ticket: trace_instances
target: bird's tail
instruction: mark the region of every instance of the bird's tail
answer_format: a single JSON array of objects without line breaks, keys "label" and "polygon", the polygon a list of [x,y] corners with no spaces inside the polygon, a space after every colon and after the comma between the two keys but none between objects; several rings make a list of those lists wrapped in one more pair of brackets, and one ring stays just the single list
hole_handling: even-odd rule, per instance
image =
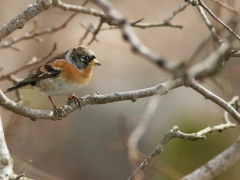
[{"label": "bird's tail", "polygon": [[28,85],[30,83],[19,83],[21,84],[16,84],[16,85],[12,87],[7,89],[8,90],[3,93],[11,92],[12,91],[20,88]]}]

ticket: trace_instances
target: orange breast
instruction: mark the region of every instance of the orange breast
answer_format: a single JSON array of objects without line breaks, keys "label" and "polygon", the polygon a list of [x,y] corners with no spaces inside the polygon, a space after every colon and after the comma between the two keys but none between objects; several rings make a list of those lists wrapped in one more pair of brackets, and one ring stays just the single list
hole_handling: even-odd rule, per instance
[{"label": "orange breast", "polygon": [[52,67],[58,67],[61,72],[62,76],[71,81],[78,84],[87,85],[90,80],[92,73],[92,66],[88,66],[86,69],[82,70],[77,69],[70,64],[64,60],[58,60],[51,63],[49,64],[52,65],[54,66]]}]

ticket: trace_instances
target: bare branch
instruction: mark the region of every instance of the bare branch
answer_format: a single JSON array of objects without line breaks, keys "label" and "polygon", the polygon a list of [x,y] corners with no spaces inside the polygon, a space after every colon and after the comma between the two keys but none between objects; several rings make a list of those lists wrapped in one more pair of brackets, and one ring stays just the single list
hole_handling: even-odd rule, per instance
[{"label": "bare branch", "polygon": [[87,44],[90,45],[95,39],[96,41],[96,37],[99,32],[100,31],[102,26],[104,22],[105,21],[101,18],[99,22],[99,24],[97,28],[92,32],[93,36],[89,43]]},{"label": "bare branch", "polygon": [[177,15],[177,14],[185,9],[189,4],[190,3],[184,3],[177,8],[179,9],[177,9],[170,14],[166,19],[161,22],[157,23],[132,23],[130,24],[134,27],[147,28],[154,27],[167,26],[179,28],[182,28],[182,26],[178,25],[174,25],[169,22]]},{"label": "bare branch", "polygon": [[110,20],[108,21],[109,18],[104,12],[95,10],[95,9],[83,7],[84,6],[79,6],[68,4],[61,2],[61,0],[52,0],[52,5],[60,8],[64,10],[71,11],[75,12],[80,13],[91,15],[102,18],[103,19],[105,19],[105,21],[113,25],[114,23]]},{"label": "bare branch", "polygon": [[5,48],[9,47],[13,48],[12,45],[21,41],[24,40],[32,39],[45,34],[51,34],[56,32],[66,27],[69,22],[77,15],[77,13],[73,13],[64,23],[57,27],[49,27],[45,29],[38,31],[36,29],[24,34],[24,35],[21,36],[13,39],[9,41],[6,41],[1,44],[0,45],[0,50],[1,48]]},{"label": "bare branch", "polygon": [[210,0],[212,1],[219,5],[223,7],[231,12],[232,12],[236,15],[240,15],[239,14],[237,11],[237,10],[230,6],[225,3],[222,2],[218,0]]},{"label": "bare branch", "polygon": [[223,66],[225,61],[229,58],[230,45],[226,40],[224,43],[220,44],[220,45],[216,50],[212,51],[210,55],[207,56],[204,61],[201,61],[195,65],[188,69],[187,74],[191,77],[197,78],[195,79],[202,78],[207,76],[211,76],[216,74],[221,70]]},{"label": "bare branch", "polygon": [[220,19],[213,13],[211,11],[203,2],[202,0],[197,0],[199,1],[199,5],[203,7],[213,18],[215,20],[218,22],[224,27],[234,36],[240,41],[240,36],[238,35],[228,26]]},{"label": "bare branch", "polygon": [[[228,102],[228,103],[233,106],[237,106],[235,108],[238,112],[239,106],[238,108],[239,96],[235,96],[235,98],[234,96],[230,102]],[[224,113],[223,119],[225,124],[226,123],[230,123],[230,121],[228,117],[228,113],[226,110]]]},{"label": "bare branch", "polygon": [[152,117],[157,109],[157,107],[160,101],[161,100],[155,97],[151,97],[147,106],[144,113],[143,114],[140,121],[135,129],[131,134],[128,141],[128,145],[129,153],[130,151],[129,157],[133,157],[136,155],[134,155],[135,153],[133,152],[137,151],[138,148],[137,147],[138,143],[141,138],[145,133],[147,129],[149,123],[152,118]]},{"label": "bare branch", "polygon": [[[212,131],[217,131],[221,132],[225,129],[232,128],[236,126],[236,125],[229,122],[230,123],[226,123],[215,126],[210,126],[196,133],[189,134],[181,132],[176,125],[175,127],[174,125],[173,129],[168,132],[169,133],[164,134],[163,138],[161,141],[154,150],[141,164],[136,170],[129,178],[128,180],[132,180],[137,178],[137,177],[142,175],[142,174],[145,169],[154,158],[162,152],[165,145],[173,138],[177,138],[185,140],[189,140],[193,141],[200,140],[204,140],[206,139],[205,134],[210,133],[214,132]],[[202,179],[206,180],[203,178],[202,178]]]},{"label": "bare branch", "polygon": [[27,64],[22,67],[19,68],[9,73],[2,75],[0,75],[0,81],[7,79],[10,79],[10,81],[12,77],[11,77],[12,75],[20,72],[33,65],[35,65],[43,61],[51,56],[56,49],[56,43],[54,43],[52,50],[44,57],[28,62]]},{"label": "bare branch", "polygon": [[[183,79],[179,79],[177,80],[168,82],[154,86],[149,88],[132,91],[115,93],[103,95],[93,94],[82,97],[82,107],[87,105],[102,104],[111,103],[121,101],[130,100],[134,102],[139,98],[150,97],[148,96],[158,95],[162,95],[166,94],[169,90],[182,86],[184,84],[184,80]],[[49,110],[40,110],[32,109],[25,107],[18,103],[16,103],[7,98],[4,93],[0,90],[0,105],[13,112],[20,115],[31,118],[32,120],[43,119],[55,120],[59,119],[58,114],[54,114],[54,112]],[[69,101],[67,105],[60,107],[62,108],[64,112],[61,117],[65,117],[72,112],[79,108],[78,104],[77,103],[76,105],[74,101]]]},{"label": "bare branch", "polygon": [[2,26],[1,28],[0,26],[0,41],[5,37],[17,29],[21,29],[23,28],[25,23],[43,11],[49,8],[52,2],[50,1],[52,0],[37,0],[37,2],[33,4],[30,4],[27,9],[18,15],[10,21]]},{"label": "bare branch", "polygon": [[215,179],[226,171],[232,167],[240,161],[240,135],[235,142],[235,143],[230,146],[230,147],[214,158],[207,163],[190,174],[181,179],[183,180],[196,180],[200,179],[209,180]]},{"label": "bare branch", "polygon": [[195,90],[201,94],[206,98],[204,99],[209,99],[215,103],[217,104],[224,109],[240,124],[240,115],[232,106],[216,95],[205,88],[203,87],[199,84],[193,79],[187,79],[186,82],[185,86],[188,86]]},{"label": "bare branch", "polygon": [[196,6],[198,10],[204,21],[210,32],[213,37],[214,41],[219,42],[217,43],[221,43],[223,41],[218,35],[216,32],[215,28],[210,22],[208,19],[208,18],[202,8],[198,2],[198,0],[194,0]]},{"label": "bare branch", "polygon": [[1,179],[5,180],[14,178],[13,169],[13,161],[11,157],[6,143],[4,134],[3,129],[1,117],[0,118],[0,163],[0,179]]},{"label": "bare branch", "polygon": [[136,35],[131,27],[130,23],[125,19],[123,17],[117,10],[113,8],[112,4],[106,0],[92,0],[93,4],[94,3],[105,11],[105,12],[111,19],[117,23],[117,26],[119,26],[122,32],[123,39],[129,42],[133,51],[140,54],[144,57],[146,58],[160,67],[167,71],[173,72],[174,71],[178,68],[178,66],[171,62],[161,57],[160,57],[143,44],[140,41]]}]

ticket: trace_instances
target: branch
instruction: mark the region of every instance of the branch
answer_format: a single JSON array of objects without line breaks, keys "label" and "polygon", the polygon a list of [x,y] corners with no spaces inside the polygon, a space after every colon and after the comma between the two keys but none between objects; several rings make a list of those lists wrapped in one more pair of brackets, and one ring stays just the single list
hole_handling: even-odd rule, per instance
[{"label": "branch", "polygon": [[240,41],[240,36],[238,35],[228,26],[220,19],[213,13],[211,11],[203,2],[202,0],[197,0],[199,1],[199,5],[203,7],[213,18],[215,20],[218,22],[224,27],[234,36]]},{"label": "branch", "polygon": [[[184,81],[183,79],[179,79],[177,80],[168,82],[154,86],[149,88],[132,91],[122,92],[118,92],[110,94],[102,95],[95,94],[89,95],[82,97],[82,107],[87,105],[102,104],[117,102],[121,101],[130,100],[134,103],[138,98],[151,97],[149,96],[160,95],[164,95],[170,90],[184,85]],[[20,115],[31,118],[32,120],[43,119],[55,120],[59,119],[58,114],[54,114],[54,112],[49,110],[38,110],[25,107],[20,104],[13,101],[7,98],[4,93],[0,90],[0,105],[13,112]],[[68,101],[67,105],[60,107],[62,108],[64,112],[61,117],[65,117],[72,112],[78,109],[79,109],[79,105],[74,103],[74,101]]]},{"label": "branch", "polygon": [[218,0],[210,0],[212,1],[219,5],[220,6],[235,14],[236,15],[240,15],[237,10],[230,6],[225,3]]},{"label": "branch", "polygon": [[177,8],[179,9],[177,9],[170,14],[166,19],[161,22],[157,23],[131,23],[131,24],[133,27],[146,28],[154,27],[167,26],[179,28],[182,28],[182,26],[178,25],[174,25],[169,22],[180,12],[184,10],[185,10],[185,8],[190,4],[185,2],[186,3],[184,3]]},{"label": "branch", "polygon": [[17,69],[11,72],[6,74],[0,75],[0,81],[7,79],[11,79],[11,76],[24,70],[29,67],[33,65],[35,65],[45,60],[51,56],[56,49],[56,43],[54,43],[52,50],[44,57],[36,59],[37,60],[33,60],[29,62],[25,65],[24,66]]},{"label": "branch", "polygon": [[23,28],[25,23],[43,11],[49,8],[51,4],[51,0],[37,0],[37,2],[33,4],[30,4],[27,9],[18,15],[7,23],[0,27],[0,41],[5,37],[17,29],[21,29]]},{"label": "branch", "polygon": [[0,179],[7,180],[7,179],[11,179],[16,178],[12,176],[14,176],[13,169],[13,161],[11,157],[6,143],[4,134],[3,129],[1,117],[0,118]]},{"label": "branch", "polygon": [[179,66],[159,56],[158,55],[143,44],[141,43],[137,36],[134,32],[129,22],[115,9],[109,1],[105,0],[92,0],[92,2],[96,4],[98,6],[105,11],[105,12],[111,19],[117,23],[117,26],[119,26],[122,32],[123,39],[127,41],[131,46],[132,50],[136,53],[138,53],[158,66],[162,68],[167,71],[174,72],[178,67]]},{"label": "branch", "polygon": [[194,65],[189,69],[188,68],[187,74],[191,77],[197,78],[196,79],[214,75],[218,73],[223,67],[225,61],[229,58],[230,45],[226,40],[223,44],[222,42],[219,47],[215,50],[210,53],[204,60],[205,61],[200,61],[200,62]]},{"label": "branch", "polygon": [[73,13],[65,22],[58,27],[53,27],[55,26],[49,27],[47,28],[42,30],[38,30],[38,31],[35,29],[22,35],[22,36],[15,38],[9,41],[6,41],[1,44],[0,45],[0,49],[3,48],[11,47],[12,45],[21,41],[24,40],[32,39],[32,38],[40,36],[46,34],[51,34],[60,30],[66,27],[69,22],[76,16],[76,13]]},{"label": "branch", "polygon": [[238,138],[233,145],[232,145],[227,149],[217,156],[201,167],[196,170],[190,174],[184,177],[182,180],[194,180],[199,179],[210,180],[215,179],[226,171],[232,167],[240,161],[240,135]]},{"label": "branch", "polygon": [[66,11],[70,11],[86,14],[91,15],[102,18],[103,19],[107,22],[111,24],[109,25],[114,25],[114,24],[104,12],[100,11],[98,11],[92,8],[88,8],[81,6],[74,5],[68,4],[61,2],[61,0],[51,0],[53,1],[52,5],[56,7],[58,7]]},{"label": "branch", "polygon": [[219,42],[217,43],[221,43],[223,41],[217,34],[215,28],[210,22],[208,19],[208,18],[200,5],[199,1],[198,0],[194,0],[194,2],[198,10],[204,21],[210,32],[213,37],[214,41]]},{"label": "branch", "polygon": [[188,79],[186,82],[185,86],[190,87],[201,94],[206,98],[204,99],[209,99],[215,103],[217,104],[224,109],[240,124],[240,115],[232,106],[222,99],[216,95],[205,88],[199,84],[193,79]]},{"label": "branch", "polygon": [[179,138],[179,139],[195,141],[198,140],[204,140],[206,139],[205,134],[210,133],[214,131],[220,131],[219,129],[223,130],[228,128],[235,127],[235,124],[233,124],[229,122],[230,123],[225,124],[221,124],[217,126],[208,127],[196,133],[188,134],[181,132],[177,126],[174,126],[169,132],[165,134],[160,142],[150,155],[144,160],[136,170],[128,179],[129,180],[138,179],[139,176],[143,176],[142,175],[143,172],[152,160],[163,151],[164,146],[172,139],[175,138]]}]

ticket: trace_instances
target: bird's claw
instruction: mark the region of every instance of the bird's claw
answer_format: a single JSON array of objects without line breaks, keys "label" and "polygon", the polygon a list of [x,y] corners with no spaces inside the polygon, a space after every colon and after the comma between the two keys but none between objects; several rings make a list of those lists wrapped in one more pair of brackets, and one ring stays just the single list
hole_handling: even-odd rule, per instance
[{"label": "bird's claw", "polygon": [[71,101],[72,99],[77,105],[78,103],[80,109],[81,111],[82,103],[83,100],[80,96],[80,98],[76,96],[74,95],[76,94],[72,94],[68,96],[70,97],[67,98],[67,101]]},{"label": "bird's claw", "polygon": [[58,107],[54,106],[54,112],[56,112],[59,118],[58,120],[62,120],[63,116],[62,113],[64,113],[64,110],[60,107]]}]

